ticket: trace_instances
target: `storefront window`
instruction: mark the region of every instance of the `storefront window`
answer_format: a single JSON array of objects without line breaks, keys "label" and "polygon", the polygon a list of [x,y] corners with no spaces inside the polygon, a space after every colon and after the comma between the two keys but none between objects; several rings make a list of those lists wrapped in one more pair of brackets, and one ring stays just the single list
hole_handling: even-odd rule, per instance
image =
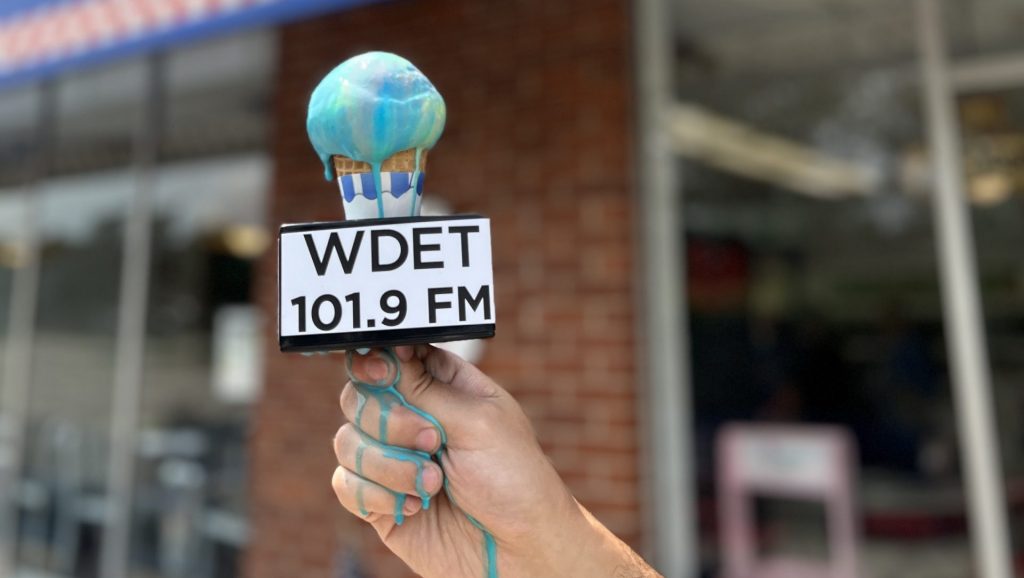
[{"label": "storefront window", "polygon": [[0,375],[3,375],[10,318],[8,305],[11,301],[14,279],[17,271],[27,265],[24,242],[27,207],[26,198],[21,188],[6,191],[0,190]]},{"label": "storefront window", "polygon": [[[50,181],[40,193],[41,264],[35,348],[29,402],[29,420],[25,451],[25,486],[46,499],[24,505],[21,548],[24,560],[34,566],[58,565],[68,574],[92,567],[97,559],[78,555],[100,539],[106,500],[106,469],[109,457],[108,444],[124,208],[131,191],[132,180],[127,172],[114,172]],[[50,539],[58,532],[62,539],[59,543]]]},{"label": "storefront window", "polygon": [[[913,565],[928,576],[969,574],[963,489],[958,469],[956,428],[947,375],[939,285],[916,62],[912,4],[873,2],[824,6],[794,5],[787,9],[738,1],[686,3],[677,92],[682,108],[676,144],[682,156],[696,419],[704,501],[714,500],[713,442],[723,422],[736,421],[836,424],[851,434],[859,449],[859,522],[866,531],[861,558],[866,575],[898,575]],[[788,504],[769,500],[759,505],[765,551],[788,553],[826,551],[820,519]]]},{"label": "storefront window", "polygon": [[[858,524],[865,530],[862,557],[865,574],[955,576],[971,573],[966,509],[947,360],[931,201],[931,178],[921,104],[913,4],[878,2],[775,6],[732,0],[680,4],[675,145],[682,164],[697,437],[704,504],[714,502],[714,440],[723,422],[742,421],[837,424],[850,433],[858,443]],[[1024,13],[1018,6],[945,1],[954,84],[967,77],[976,80],[973,88],[951,87],[958,96],[968,204],[972,212],[1005,475],[1010,488],[1008,510],[1013,512],[1024,458],[1019,421],[1024,304],[1020,247],[1024,245],[1024,186],[1018,168],[1023,157],[1024,100],[1005,63],[1021,58],[1022,45],[1013,25]],[[825,537],[814,517],[771,500],[759,504],[763,551],[802,552]],[[1004,67],[976,66],[994,54]],[[710,520],[704,520],[704,537],[712,539]]]},{"label": "storefront window", "polygon": [[[35,182],[38,90],[0,100],[0,289],[0,347],[6,334],[12,278],[22,263],[19,243],[25,227],[36,227],[41,255],[22,479],[17,490],[18,563],[22,570],[69,576],[97,576],[110,501],[122,498],[109,494],[110,437],[123,269],[125,219],[139,186],[152,182],[152,245],[144,368],[137,434],[131,443],[136,461],[129,570],[134,577],[235,576],[249,535],[246,514],[247,463],[245,445],[250,410],[262,387],[262,319],[251,302],[254,264],[271,243],[264,213],[271,165],[265,155],[274,46],[272,33],[257,32],[198,45],[165,56],[160,130],[153,131],[160,153],[151,179],[141,179],[136,155],[149,60],[141,59],[61,78],[56,84],[55,134],[45,164],[48,177]],[[31,191],[38,211],[31,213],[24,191]]]},{"label": "storefront window", "polygon": [[[996,424],[1001,442],[1002,462],[1006,479],[1012,546],[1017,553],[1024,547],[1024,520],[1021,516],[1021,489],[1024,485],[1024,433],[1019,415],[1024,403],[1020,385],[1024,372],[1024,270],[1020,247],[1024,246],[1024,174],[1020,169],[1024,155],[1024,77],[989,75],[990,86],[970,86],[960,89],[958,101],[964,153],[965,191],[970,204],[975,234],[979,276],[989,357],[992,368],[992,382]],[[1024,46],[1017,37],[1006,37],[1004,24],[995,20],[1010,21],[1024,17],[1024,11],[1018,6],[1004,6],[999,12],[981,5],[970,7],[979,22],[972,42],[963,42],[959,51],[971,53],[965,61],[974,63],[968,70],[984,69],[988,62],[1022,57]]]},{"label": "storefront window", "polygon": [[0,92],[0,133],[3,137],[0,141],[0,187],[21,186],[35,176],[33,172],[36,148],[39,144],[37,127],[39,91],[34,87],[26,87]]},{"label": "storefront window", "polygon": [[270,164],[263,156],[254,154],[180,163],[162,168],[158,179],[145,381],[143,394],[138,486],[143,498],[137,506],[135,552],[139,567],[169,577],[203,575],[226,577],[236,575],[238,556],[247,542],[246,495],[246,435],[249,411],[261,388],[261,318],[251,300],[254,264],[271,241],[263,217]]},{"label": "storefront window", "polygon": [[52,176],[36,188],[39,208],[37,222],[41,260],[23,472],[22,493],[33,499],[21,500],[19,559],[24,566],[51,570],[64,575],[87,575],[96,571],[108,499],[109,431],[125,213],[134,185],[133,173],[127,168],[142,93],[143,69],[138,61],[68,78],[57,84],[54,144],[48,164]]},{"label": "storefront window", "polygon": [[134,575],[172,578],[198,576],[237,577],[242,552],[248,542],[246,442],[250,411],[262,387],[262,318],[252,300],[255,264],[272,241],[265,216],[271,162],[264,154],[269,122],[269,95],[274,46],[272,35],[257,33],[203,44],[167,57],[167,103],[155,191],[147,341],[140,421],[140,439],[136,481],[138,499],[133,517],[132,563]]},{"label": "storefront window", "polygon": [[[34,143],[35,132],[33,122],[36,116],[37,106],[34,98],[37,93],[30,89],[19,89],[0,95],[0,375],[3,375],[10,318],[11,293],[16,272],[28,265],[27,258],[26,236],[29,232],[29,207],[26,194],[26,184],[32,175],[31,155]],[[0,384],[1,392],[4,384]]]},{"label": "storefront window", "polygon": [[982,295],[990,357],[993,369],[993,382],[1004,467],[1014,490],[1024,474],[1024,430],[1018,416],[1024,404],[1020,386],[1024,371],[1024,260],[1020,249],[1024,246],[1024,172],[1020,161],[1024,156],[1024,83],[1021,87],[961,94],[959,105],[964,144],[966,191],[970,199],[976,242]]}]

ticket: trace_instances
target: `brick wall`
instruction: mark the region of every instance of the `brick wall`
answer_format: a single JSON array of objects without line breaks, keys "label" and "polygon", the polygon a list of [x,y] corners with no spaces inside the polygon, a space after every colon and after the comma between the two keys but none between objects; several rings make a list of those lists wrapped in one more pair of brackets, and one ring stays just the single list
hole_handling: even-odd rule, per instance
[{"label": "brick wall", "polygon": [[[425,194],[446,200],[456,212],[480,212],[492,218],[499,336],[488,344],[481,366],[515,395],[532,418],[545,449],[577,497],[616,532],[634,544],[641,539],[635,404],[633,243],[632,138],[629,13],[626,0],[400,0],[287,26],[282,30],[275,110],[273,223],[340,219],[341,209],[335,186],[323,181],[321,168],[306,139],[304,123],[308,95],[321,77],[344,58],[369,49],[391,50],[410,59],[431,78],[448,102],[448,127],[431,159]],[[251,509],[255,535],[245,566],[249,578],[287,578],[337,575],[346,551],[358,550],[371,575],[390,578],[408,575],[402,564],[386,554],[371,530],[342,513],[328,483],[335,465],[330,442],[342,419],[335,400],[344,380],[338,357],[310,358],[277,353],[275,334],[267,333],[266,391],[257,411],[251,447]],[[261,301],[271,318],[276,314],[276,254],[264,261],[258,287]]]}]

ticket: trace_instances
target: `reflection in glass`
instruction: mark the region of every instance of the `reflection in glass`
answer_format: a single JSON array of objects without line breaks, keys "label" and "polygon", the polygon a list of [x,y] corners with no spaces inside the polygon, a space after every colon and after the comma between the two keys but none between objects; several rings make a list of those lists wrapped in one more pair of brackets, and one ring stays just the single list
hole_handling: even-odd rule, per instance
[{"label": "reflection in glass", "polygon": [[19,566],[66,576],[91,576],[96,574],[107,504],[111,402],[122,257],[125,210],[137,181],[129,167],[141,102],[144,76],[142,60],[135,59],[98,69],[67,75],[55,84],[54,135],[45,165],[50,171],[45,180],[33,185],[36,197],[40,256],[35,335],[29,392],[20,517]]},{"label": "reflection in glass", "polygon": [[41,264],[35,349],[29,405],[29,428],[25,456],[24,485],[35,499],[23,505],[20,551],[23,563],[34,567],[51,568],[67,575],[87,575],[95,569],[105,502],[111,393],[123,231],[123,211],[134,183],[129,172],[122,171],[51,180],[41,190],[39,225]]},{"label": "reflection in glass", "polygon": [[37,100],[40,92],[36,86],[9,89],[0,93],[0,186],[9,187],[24,184],[27,179],[36,175],[32,174],[36,157],[36,148],[39,144],[37,132],[38,107]]},{"label": "reflection in glass", "polygon": [[5,359],[4,355],[8,336],[11,293],[15,276],[18,271],[27,265],[24,242],[28,212],[28,201],[21,190],[0,190],[0,375],[3,375]]},{"label": "reflection in glass", "polygon": [[149,328],[141,420],[143,435],[140,451],[134,551],[138,575],[149,572],[168,577],[205,575],[225,577],[236,576],[239,553],[247,541],[245,436],[250,405],[259,391],[262,362],[259,352],[261,320],[250,300],[253,266],[270,242],[264,215],[270,163],[261,155],[242,155],[165,166],[159,170],[155,208]]},{"label": "reflection in glass", "polygon": [[[677,97],[692,110],[687,128],[675,130],[677,151],[683,157],[692,357],[695,412],[704,489],[712,488],[713,442],[721,424],[734,419],[839,424],[857,439],[862,472],[857,481],[866,536],[860,557],[868,575],[962,575],[970,572],[953,411],[945,365],[942,318],[922,115],[919,107],[912,5],[871,0],[822,10],[809,4],[773,5],[729,0],[691,2],[680,21]],[[801,526],[801,540],[817,535],[815,524],[788,517],[784,522]],[[926,528],[913,542],[902,523],[908,519]],[[767,535],[783,524],[769,509],[763,526]],[[900,563],[893,553],[912,559],[912,564]]]},{"label": "reflection in glass", "polygon": [[[1024,478],[1024,452],[1020,442],[1024,437],[1024,426],[1019,416],[1024,399],[1020,386],[1024,370],[1024,260],[1020,249],[1024,246],[1024,160],[1024,87],[964,95],[958,102],[964,146],[966,188],[971,204],[983,307],[986,317],[986,329],[1001,443],[1004,471],[1011,481]],[[1017,544],[1024,544],[1024,533],[1018,526],[1016,533]]]},{"label": "reflection in glass", "polygon": [[[245,435],[250,408],[262,384],[261,317],[250,298],[254,264],[271,242],[264,218],[269,162],[263,155],[270,123],[268,107],[275,50],[273,33],[263,30],[191,46],[167,55],[162,131],[153,202],[153,240],[139,436],[131,441],[137,461],[130,568],[133,576],[169,578],[237,575],[238,560],[247,540]],[[46,575],[91,577],[97,574],[106,506],[124,496],[109,496],[110,428],[126,210],[139,181],[133,164],[146,68],[141,59],[62,76],[56,83],[56,133],[48,162],[49,178],[32,186],[38,202],[41,260],[23,478],[18,489],[19,524],[18,563],[22,570]],[[33,90],[8,92],[0,100],[0,324],[0,348],[5,344],[11,278],[22,262],[18,246],[24,200],[17,191],[37,156],[33,123],[39,94]]]}]

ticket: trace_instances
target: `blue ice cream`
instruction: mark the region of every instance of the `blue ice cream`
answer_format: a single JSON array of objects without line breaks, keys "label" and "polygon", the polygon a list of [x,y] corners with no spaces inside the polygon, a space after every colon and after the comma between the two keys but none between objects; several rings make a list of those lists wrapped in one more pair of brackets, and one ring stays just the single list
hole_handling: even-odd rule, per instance
[{"label": "blue ice cream", "polygon": [[399,152],[412,149],[419,153],[433,147],[443,132],[446,116],[445,101],[429,80],[409,61],[394,54],[383,52],[369,52],[346,60],[329,73],[313,91],[308,110],[307,129],[310,140],[324,166],[327,180],[335,178],[331,159],[332,155],[340,155],[370,164],[378,174],[382,161]]},{"label": "blue ice cream", "polygon": [[[370,164],[373,175],[372,182],[363,181],[362,175],[346,175],[340,179],[348,217],[351,204],[367,199],[376,200],[376,219],[391,215],[385,209],[385,195],[393,202],[411,190],[414,198],[420,189],[421,154],[435,145],[443,132],[446,116],[445,102],[430,81],[410,62],[396,55],[383,52],[370,52],[346,60],[327,75],[313,92],[308,110],[307,129],[310,140],[323,163],[327,180],[333,180],[335,173],[332,156],[338,155]],[[417,464],[417,489],[425,509],[430,508],[430,495],[422,491],[423,464],[432,456],[388,445],[388,417],[393,407],[401,405],[435,425],[441,434],[442,445],[435,458],[440,463],[446,440],[443,427],[434,417],[409,404],[397,390],[398,374],[390,387],[353,381],[360,397],[355,423],[361,428],[362,408],[369,397],[375,397],[381,409],[378,441],[370,442],[388,458]],[[485,578],[498,578],[496,540],[480,523],[466,512],[468,521],[480,530],[484,538]],[[386,172],[382,182],[381,167],[386,159],[406,150],[415,150],[415,169],[408,177]],[[407,495],[395,492],[395,522],[400,525],[405,521],[402,509]],[[362,474],[362,456],[365,448],[362,444],[357,451],[356,464],[357,473]],[[367,513],[361,491],[356,496],[361,513]],[[366,204],[356,207],[356,218],[369,218],[363,212]],[[417,204],[413,201],[410,206],[410,214],[417,214]],[[445,488],[449,499],[454,502],[445,481]],[[386,350],[396,363],[393,350]]]}]

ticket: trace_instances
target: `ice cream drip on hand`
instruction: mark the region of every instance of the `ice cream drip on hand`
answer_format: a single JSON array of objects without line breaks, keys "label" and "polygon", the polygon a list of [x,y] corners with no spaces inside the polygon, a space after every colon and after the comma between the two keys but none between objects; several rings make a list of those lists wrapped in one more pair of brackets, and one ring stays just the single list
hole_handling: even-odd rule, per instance
[{"label": "ice cream drip on hand", "polygon": [[[366,355],[368,351],[361,353],[350,351],[346,353],[346,367],[349,378],[358,393],[358,400],[355,425],[360,433],[360,442],[356,456],[356,473],[363,476],[362,458],[368,445],[377,448],[386,458],[411,463],[416,467],[416,491],[425,511],[430,509],[431,496],[423,487],[423,475],[426,462],[432,460],[444,470],[442,455],[446,450],[448,440],[445,428],[434,416],[409,403],[398,390],[398,384],[401,379],[398,359],[393,349],[385,348],[380,354],[391,370],[391,376],[379,382],[365,381],[353,371],[353,355]],[[441,443],[435,454],[388,445],[388,419],[395,406],[401,406],[417,414],[433,426],[439,434]],[[497,546],[494,536],[475,518],[463,510],[463,515],[483,535],[484,578],[499,578],[497,563]],[[374,398],[380,410],[377,441],[365,434],[362,420],[368,398]],[[405,520],[403,509],[407,498],[405,494],[389,490],[395,498],[394,518],[397,525],[401,526]],[[363,487],[359,486],[357,490],[357,504],[360,512],[365,518],[369,513],[364,504]],[[454,507],[459,508],[445,475],[443,482],[444,493]]]},{"label": "ice cream drip on hand", "polygon": [[[344,157],[369,165],[373,180],[367,183],[355,182],[354,186],[366,198],[376,201],[378,217],[403,215],[388,215],[382,193],[389,192],[399,198],[406,190],[387,191],[388,186],[397,186],[389,179],[383,184],[381,174],[385,162],[401,153],[413,152],[415,160],[411,173],[398,180],[418,194],[420,188],[423,153],[433,147],[441,136],[445,125],[446,111],[444,100],[429,80],[409,61],[399,56],[384,52],[369,52],[346,60],[328,74],[315,89],[310,100],[307,119],[307,129],[310,140],[324,167],[326,180],[335,178],[334,156]],[[346,212],[354,191],[346,191]],[[416,203],[414,198],[407,214],[416,214]]]},{"label": "ice cream drip on hand", "polygon": [[[419,207],[415,201],[420,192],[426,152],[434,146],[443,132],[446,116],[445,102],[431,83],[409,60],[386,52],[369,52],[346,60],[327,75],[313,92],[308,109],[307,128],[310,141],[322,161],[328,182],[338,175],[348,218],[356,218],[417,215]],[[447,439],[443,426],[431,415],[408,403],[396,387],[400,379],[398,359],[393,350],[388,348],[379,351],[394,371],[390,379],[380,383],[365,382],[352,373],[353,350],[346,353],[348,376],[360,395],[355,426],[362,434],[356,460],[357,473],[362,474],[362,458],[366,447],[372,446],[387,458],[414,464],[417,470],[416,491],[425,511],[431,507],[430,495],[423,489],[422,478],[425,464],[432,460],[443,468],[442,454],[446,451]],[[388,419],[392,409],[400,406],[418,414],[437,429],[441,437],[440,449],[433,455],[388,444]],[[463,511],[466,519],[482,533],[485,578],[498,578],[496,542],[493,535],[469,513]],[[364,433],[361,416],[369,398],[375,399],[380,411],[379,429],[376,440]],[[407,495],[395,492],[394,521],[400,526],[406,521],[402,510]],[[458,508],[445,476],[443,490],[454,508]],[[367,513],[360,486],[356,496],[360,513]],[[376,201],[375,215],[368,214],[362,200]],[[365,170],[350,164],[369,164],[372,180],[364,181]],[[399,202],[407,191],[410,202]]]}]

